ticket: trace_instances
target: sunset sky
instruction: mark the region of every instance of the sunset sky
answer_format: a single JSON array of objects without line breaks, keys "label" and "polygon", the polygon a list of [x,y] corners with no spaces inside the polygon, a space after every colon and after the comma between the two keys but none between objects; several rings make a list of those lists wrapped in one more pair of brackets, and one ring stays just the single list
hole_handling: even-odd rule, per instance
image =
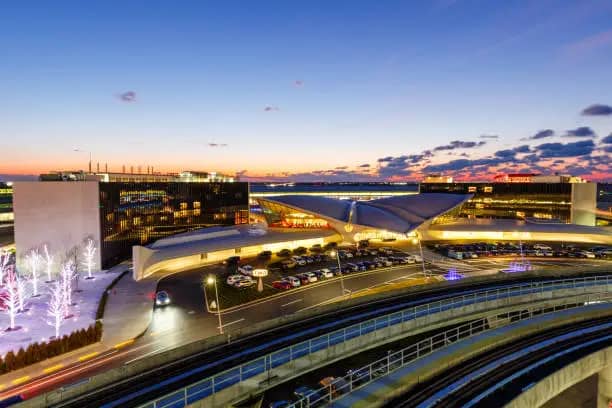
[{"label": "sunset sky", "polygon": [[503,172],[570,173],[595,180],[610,180],[612,144],[612,1],[606,0],[556,1],[552,0],[310,1],[58,1],[5,2],[0,7],[0,174],[31,174],[60,169],[86,169],[89,151],[94,160],[118,172],[122,166],[154,166],[157,171],[208,170],[240,174],[251,179],[329,180],[419,180],[424,173],[440,172],[461,178],[482,179]]}]

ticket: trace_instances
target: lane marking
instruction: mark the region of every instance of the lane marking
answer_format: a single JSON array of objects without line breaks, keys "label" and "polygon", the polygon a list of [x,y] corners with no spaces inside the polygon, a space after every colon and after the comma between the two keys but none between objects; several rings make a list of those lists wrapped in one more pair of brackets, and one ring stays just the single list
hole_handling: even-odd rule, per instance
[{"label": "lane marking", "polygon": [[122,364],[127,365],[128,365],[136,361],[140,360],[149,356],[174,347],[174,345],[170,345],[168,346],[162,347],[142,355],[131,360],[127,361]]},{"label": "lane marking", "polygon": [[21,377],[14,380],[12,382],[13,385],[18,385],[25,382],[29,381],[31,377],[27,375],[22,377]]},{"label": "lane marking", "polygon": [[64,364],[56,364],[56,365],[49,367],[43,370],[43,373],[48,374],[58,370],[64,367]]},{"label": "lane marking", "polygon": [[[241,322],[245,320],[246,319],[243,318],[236,320],[226,324],[222,325],[223,329],[224,328],[231,325]],[[217,328],[219,328],[218,325]]]},{"label": "lane marking", "polygon": [[124,347],[133,343],[134,343],[135,339],[128,339],[128,340],[118,343],[113,346],[113,348],[118,349]]},{"label": "lane marking", "polygon": [[85,361],[95,357],[101,353],[98,352],[93,352],[82,356],[77,359],[80,361]]},{"label": "lane marking", "polygon": [[282,305],[281,306],[281,307],[285,307],[290,305],[293,304],[303,301],[303,300],[304,299],[300,298]]}]

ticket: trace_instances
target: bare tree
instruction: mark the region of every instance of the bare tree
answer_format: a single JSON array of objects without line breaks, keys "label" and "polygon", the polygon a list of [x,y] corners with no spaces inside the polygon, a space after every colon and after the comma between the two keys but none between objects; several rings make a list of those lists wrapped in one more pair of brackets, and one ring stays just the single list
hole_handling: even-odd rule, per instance
[{"label": "bare tree", "polygon": [[61,325],[62,325],[65,313],[64,296],[64,290],[61,281],[55,281],[49,288],[49,297],[47,311],[47,316],[51,318],[51,320],[47,320],[47,324],[55,328],[55,338],[59,338]]},{"label": "bare tree", "polygon": [[18,288],[18,284],[17,282],[18,278],[16,273],[14,267],[9,267],[6,275],[6,279],[5,292],[2,293],[3,302],[6,308],[5,310],[9,317],[9,330],[15,330],[15,317],[18,311],[19,305]]},{"label": "bare tree", "polygon": [[95,245],[95,241],[91,238],[85,240],[85,245],[83,251],[83,256],[84,260],[83,264],[87,269],[88,279],[93,279],[92,271],[94,264],[94,257],[97,249]]},{"label": "bare tree", "polygon": [[39,252],[40,251],[36,248],[30,251],[26,256],[26,261],[29,267],[30,274],[31,278],[33,292],[33,296],[38,296],[39,267],[42,261],[42,257]]},{"label": "bare tree", "polygon": [[45,263],[47,278],[47,282],[51,282],[52,280],[52,269],[54,258],[49,252],[47,243],[45,244],[43,248],[44,249]]},{"label": "bare tree", "polygon": [[72,281],[75,277],[76,272],[75,270],[74,263],[70,260],[62,265],[61,276],[61,282],[63,303],[63,307],[64,317],[69,316],[69,307],[73,305],[72,300]]},{"label": "bare tree", "polygon": [[9,252],[4,251],[0,251],[0,287],[3,286],[4,282],[4,278],[5,276],[8,272],[10,265],[11,256]]}]

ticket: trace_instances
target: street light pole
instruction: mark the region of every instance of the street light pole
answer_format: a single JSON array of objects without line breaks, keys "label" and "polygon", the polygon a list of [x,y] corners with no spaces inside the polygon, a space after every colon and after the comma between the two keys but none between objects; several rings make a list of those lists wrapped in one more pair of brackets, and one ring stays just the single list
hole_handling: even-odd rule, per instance
[{"label": "street light pole", "polygon": [[[218,319],[219,327],[220,334],[223,334],[223,328],[221,315],[220,310],[219,298],[218,296],[217,281],[215,277],[211,275],[207,279],[207,284],[210,285],[214,285],[216,302],[216,306]],[[207,304],[207,309],[208,307],[208,302]]]},{"label": "street light pole", "polygon": [[417,231],[417,233],[416,238],[418,242],[421,258],[422,268],[424,277],[427,278],[427,274],[425,266],[423,249],[422,248],[421,240],[419,235]]},{"label": "street light pole", "polygon": [[337,259],[338,267],[339,269],[342,295],[343,297],[345,293],[345,288],[343,278],[343,273],[341,268],[341,264],[339,256],[339,252],[334,250],[335,251],[332,251],[330,255],[333,257],[334,255]]}]

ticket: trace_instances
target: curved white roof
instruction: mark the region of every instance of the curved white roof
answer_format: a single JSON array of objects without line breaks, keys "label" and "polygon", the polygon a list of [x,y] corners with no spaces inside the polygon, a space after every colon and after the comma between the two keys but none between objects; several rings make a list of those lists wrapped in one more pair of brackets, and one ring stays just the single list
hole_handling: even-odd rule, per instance
[{"label": "curved white roof", "polygon": [[471,195],[457,194],[429,193],[425,194],[408,195],[368,201],[359,201],[355,202],[323,197],[299,195],[258,198],[258,200],[276,203],[343,222],[396,232],[403,233],[411,231],[424,222],[448,211],[467,200]]}]

